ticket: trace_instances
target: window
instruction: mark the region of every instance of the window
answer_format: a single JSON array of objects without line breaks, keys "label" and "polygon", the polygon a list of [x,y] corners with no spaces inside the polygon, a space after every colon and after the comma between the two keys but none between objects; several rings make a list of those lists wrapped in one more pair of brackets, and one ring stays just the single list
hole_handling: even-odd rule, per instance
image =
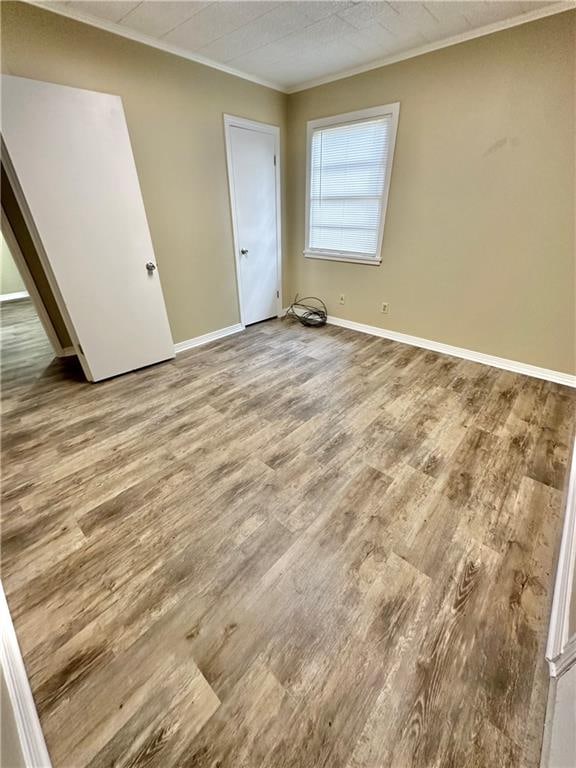
[{"label": "window", "polygon": [[399,111],[399,103],[308,122],[308,160],[306,210],[306,247],[304,252],[306,257],[379,264],[388,194]]}]

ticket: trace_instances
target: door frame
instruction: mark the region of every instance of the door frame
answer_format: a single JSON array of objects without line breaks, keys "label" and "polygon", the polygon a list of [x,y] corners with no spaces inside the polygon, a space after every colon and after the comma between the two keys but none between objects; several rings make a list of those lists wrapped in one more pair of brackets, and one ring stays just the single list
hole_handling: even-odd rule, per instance
[{"label": "door frame", "polygon": [[224,119],[225,145],[231,218],[232,222],[233,241],[237,291],[241,325],[246,327],[240,275],[239,242],[235,202],[236,198],[232,168],[231,129],[235,127],[251,130],[274,136],[275,166],[276,209],[276,241],[277,263],[277,316],[280,317],[282,313],[282,231],[281,208],[281,168],[280,145],[280,127],[224,113]]}]

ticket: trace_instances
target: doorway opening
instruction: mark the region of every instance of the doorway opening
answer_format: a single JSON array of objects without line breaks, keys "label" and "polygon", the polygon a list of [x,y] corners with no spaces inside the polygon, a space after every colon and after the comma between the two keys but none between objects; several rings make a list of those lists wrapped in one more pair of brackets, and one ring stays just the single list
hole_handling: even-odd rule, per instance
[{"label": "doorway opening", "polygon": [[19,246],[3,212],[0,236],[0,316],[1,362],[0,375],[4,412],[10,411],[9,402],[17,399],[16,393],[20,391],[21,387],[58,373],[74,378],[80,378],[72,348],[63,347],[40,296],[32,275],[27,266]]},{"label": "doorway opening", "polygon": [[8,368],[12,367],[12,363],[33,363],[40,358],[49,362],[53,355],[53,351],[11,252],[2,232],[0,232],[0,322],[2,330],[2,341],[3,371],[8,361]]}]

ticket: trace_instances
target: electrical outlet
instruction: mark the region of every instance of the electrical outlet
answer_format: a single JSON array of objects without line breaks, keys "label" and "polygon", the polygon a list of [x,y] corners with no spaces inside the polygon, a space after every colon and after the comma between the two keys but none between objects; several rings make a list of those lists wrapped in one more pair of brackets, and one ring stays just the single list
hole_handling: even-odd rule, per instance
[{"label": "electrical outlet", "polygon": [[340,294],[339,299],[339,303],[340,305],[344,305],[345,303],[345,296],[344,294]]},{"label": "electrical outlet", "polygon": [[390,310],[390,306],[388,302],[383,302],[381,306],[381,312],[385,314],[388,314]]}]

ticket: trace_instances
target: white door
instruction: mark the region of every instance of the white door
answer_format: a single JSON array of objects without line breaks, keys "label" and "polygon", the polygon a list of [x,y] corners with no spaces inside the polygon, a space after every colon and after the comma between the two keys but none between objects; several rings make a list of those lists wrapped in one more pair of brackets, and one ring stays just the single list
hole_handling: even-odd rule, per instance
[{"label": "white door", "polygon": [[280,286],[279,281],[279,260],[276,161],[277,129],[271,126],[251,127],[236,124],[228,117],[227,127],[228,157],[232,209],[235,226],[236,254],[242,322],[246,325],[277,316]]},{"label": "white door", "polygon": [[7,152],[7,165],[16,185],[49,280],[59,302],[87,378],[99,380],[173,357],[174,350],[153,249],[121,99],[117,96],[2,75],[2,136]]}]

